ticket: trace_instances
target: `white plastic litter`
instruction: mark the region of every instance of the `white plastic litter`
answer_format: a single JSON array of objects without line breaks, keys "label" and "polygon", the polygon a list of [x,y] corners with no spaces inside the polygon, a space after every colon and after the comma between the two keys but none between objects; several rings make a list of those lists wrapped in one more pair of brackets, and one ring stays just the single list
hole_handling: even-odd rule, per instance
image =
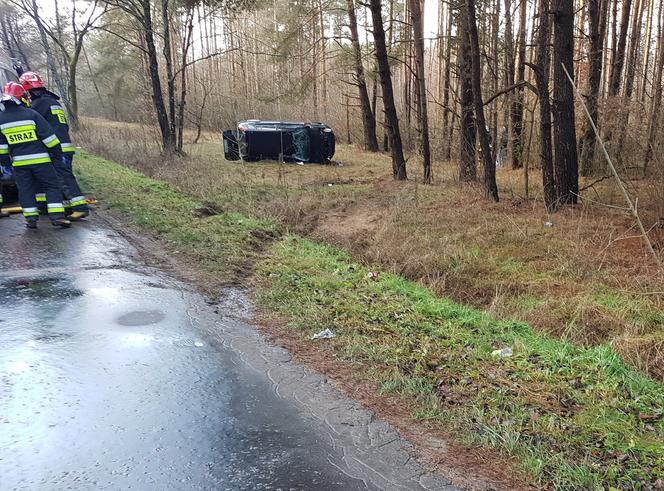
[{"label": "white plastic litter", "polygon": [[335,334],[328,328],[318,333],[313,335],[311,339],[313,340],[322,339],[330,339],[335,337]]},{"label": "white plastic litter", "polygon": [[550,228],[554,226],[553,222],[548,221],[544,223],[544,227],[546,228]]},{"label": "white plastic litter", "polygon": [[505,347],[507,348],[498,349],[491,352],[492,356],[497,356],[503,358],[510,357],[513,355],[513,351],[511,347]]}]

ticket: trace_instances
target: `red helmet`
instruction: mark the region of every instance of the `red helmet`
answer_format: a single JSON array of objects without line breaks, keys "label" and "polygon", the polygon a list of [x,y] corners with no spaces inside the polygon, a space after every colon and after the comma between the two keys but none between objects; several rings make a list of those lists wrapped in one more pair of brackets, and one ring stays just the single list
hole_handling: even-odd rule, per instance
[{"label": "red helmet", "polygon": [[27,94],[24,88],[19,84],[15,82],[9,82],[3,87],[2,101],[13,100],[18,103],[25,101],[27,98]]},{"label": "red helmet", "polygon": [[25,90],[29,90],[37,88],[44,88],[45,85],[42,79],[38,74],[34,72],[29,71],[25,72],[20,76],[19,81]]}]

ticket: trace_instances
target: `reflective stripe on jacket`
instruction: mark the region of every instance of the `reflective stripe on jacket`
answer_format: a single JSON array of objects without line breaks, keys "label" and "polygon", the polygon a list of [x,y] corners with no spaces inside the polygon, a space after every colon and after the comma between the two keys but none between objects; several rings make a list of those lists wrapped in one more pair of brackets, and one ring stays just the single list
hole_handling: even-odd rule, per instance
[{"label": "reflective stripe on jacket", "polygon": [[27,107],[10,102],[4,102],[5,110],[0,113],[0,163],[5,164],[12,163],[14,167],[19,166],[49,163],[52,157],[59,160],[63,157],[59,138],[55,135],[53,130],[44,118],[35,111]]},{"label": "reflective stripe on jacket", "polygon": [[61,144],[63,152],[74,152],[75,148],[71,141],[69,133],[69,128],[64,109],[59,102],[59,97],[46,89],[34,89],[30,91],[31,97],[31,107],[46,119],[53,129]]}]

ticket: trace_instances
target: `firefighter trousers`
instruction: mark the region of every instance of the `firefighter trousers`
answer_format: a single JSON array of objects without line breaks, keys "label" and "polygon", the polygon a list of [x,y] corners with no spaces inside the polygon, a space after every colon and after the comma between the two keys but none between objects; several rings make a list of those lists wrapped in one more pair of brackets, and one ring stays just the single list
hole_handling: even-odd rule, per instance
[{"label": "firefighter trousers", "polygon": [[89,209],[86,199],[81,190],[74,173],[72,164],[73,158],[72,154],[63,153],[61,162],[54,164],[61,180],[64,190],[65,195],[68,201],[66,205],[67,209],[73,211],[88,211]]},{"label": "firefighter trousers", "polygon": [[[60,162],[53,162],[58,174],[64,199],[64,205],[68,213],[77,211],[80,212],[86,212],[90,210],[86,199],[81,190],[73,171],[72,161],[73,155],[64,153]],[[37,194],[37,198],[38,206],[41,212],[46,212],[46,199],[44,191]]]},{"label": "firefighter trousers", "polygon": [[16,166],[13,168],[15,180],[19,193],[19,199],[23,212],[24,217],[29,221],[38,221],[39,213],[36,196],[38,190],[44,190],[46,196],[47,208],[49,219],[54,220],[60,219],[64,217],[64,206],[62,202],[62,192],[57,172],[54,166],[50,163],[44,163],[22,166]]}]

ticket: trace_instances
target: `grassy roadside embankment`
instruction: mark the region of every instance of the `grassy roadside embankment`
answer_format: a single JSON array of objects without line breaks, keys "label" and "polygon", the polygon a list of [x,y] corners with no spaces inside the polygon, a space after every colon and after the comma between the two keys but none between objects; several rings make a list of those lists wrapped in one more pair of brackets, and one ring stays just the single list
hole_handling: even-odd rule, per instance
[{"label": "grassy roadside embankment", "polygon": [[[165,160],[160,154],[153,127],[89,119],[80,137],[90,151],[172,184],[178,191],[219,209],[277,222],[281,230],[344,249],[359,263],[379,265],[380,269],[418,282],[440,296],[487,311],[501,320],[521,319],[540,332],[584,346],[609,344],[632,365],[664,382],[664,285],[634,228],[634,223],[621,209],[598,206],[597,201],[619,206],[623,204],[610,180],[604,180],[583,192],[584,205],[569,207],[554,215],[547,215],[541,202],[541,186],[533,175],[530,185],[530,199],[526,199],[522,172],[503,168],[496,170],[502,201],[496,204],[482,199],[480,189],[457,183],[454,163],[434,162],[435,183],[424,187],[415,180],[395,183],[391,178],[389,155],[368,153],[346,145],[338,146],[336,160],[344,165],[281,165],[269,162],[246,164],[225,161],[218,134],[204,134],[200,143],[186,146],[187,157]],[[635,179],[629,184],[657,249],[664,248],[664,212],[659,210],[661,187],[656,179]],[[414,156],[409,165],[411,175],[418,172]]]},{"label": "grassy roadside embankment", "polygon": [[[338,336],[324,345],[354,367],[356,376],[379,381],[383,392],[400,397],[412,410],[413,420],[422,419],[447,429],[464,442],[492,447],[517,458],[536,484],[563,489],[663,487],[664,475],[664,387],[630,367],[606,344],[585,348],[535,332],[524,323],[497,319],[484,312],[435,296],[431,291],[396,274],[383,273],[375,280],[367,278],[368,268],[357,263],[346,252],[293,235],[276,238],[283,227],[273,220],[253,218],[246,213],[222,212],[213,215],[200,202],[166,184],[109,161],[85,154],[78,157],[78,171],[86,187],[98,195],[104,205],[123,212],[132,223],[156,234],[195,261],[203,271],[224,274],[230,281],[254,268],[256,295],[262,306],[273,310],[288,320],[288,334],[305,342],[314,330],[330,327]],[[508,346],[514,350],[514,356],[503,358],[492,355],[492,351]]]}]

